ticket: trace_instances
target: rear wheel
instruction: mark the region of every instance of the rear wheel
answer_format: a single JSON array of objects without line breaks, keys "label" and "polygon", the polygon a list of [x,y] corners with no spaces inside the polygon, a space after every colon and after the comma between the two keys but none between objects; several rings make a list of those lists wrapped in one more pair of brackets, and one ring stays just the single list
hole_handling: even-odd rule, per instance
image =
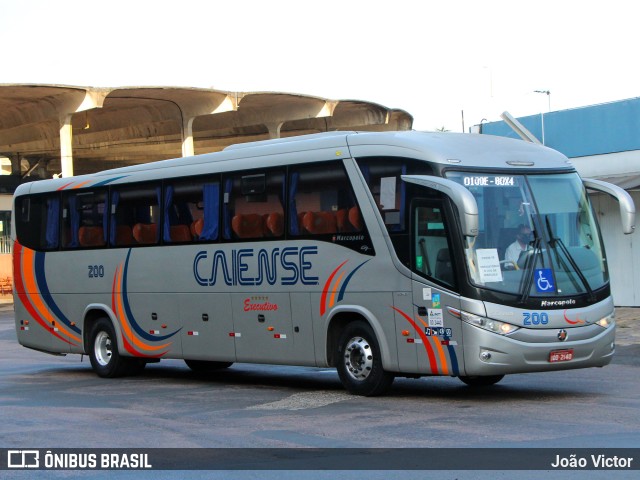
[{"label": "rear wheel", "polygon": [[370,326],[361,320],[348,324],[342,333],[338,342],[338,352],[337,369],[341,382],[350,393],[366,396],[375,396],[387,392],[395,377],[390,373],[383,370],[380,348],[376,337]]},{"label": "rear wheel", "polygon": [[195,372],[200,373],[209,373],[213,372],[230,367],[234,363],[232,362],[206,361],[198,360],[189,360],[185,359],[185,362],[189,368]]},{"label": "rear wheel", "polygon": [[504,375],[495,375],[491,376],[460,376],[459,379],[463,382],[469,386],[474,387],[482,387],[494,385],[504,378]]},{"label": "rear wheel", "polygon": [[91,364],[94,370],[100,377],[107,378],[112,378],[127,375],[140,373],[146,364],[143,359],[124,357],[118,353],[117,339],[113,325],[107,318],[100,318],[94,325],[91,335],[90,351],[89,353]]}]

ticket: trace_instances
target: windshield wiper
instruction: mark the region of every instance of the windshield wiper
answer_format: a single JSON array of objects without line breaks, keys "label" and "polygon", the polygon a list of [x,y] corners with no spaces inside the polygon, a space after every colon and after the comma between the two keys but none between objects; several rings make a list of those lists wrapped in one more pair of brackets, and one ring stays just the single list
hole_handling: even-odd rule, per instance
[{"label": "windshield wiper", "polygon": [[555,237],[547,214],[545,216],[545,221],[550,240],[549,245],[555,249],[556,245],[558,245],[573,269],[585,288],[589,295],[590,300],[593,301],[594,297],[593,291],[588,282],[588,281],[582,272],[564,243],[561,238]]},{"label": "windshield wiper", "polygon": [[528,300],[531,288],[534,278],[534,272],[537,259],[541,252],[540,246],[541,242],[541,237],[536,235],[536,237],[533,243],[533,250],[532,254],[528,256],[523,267],[525,274],[522,279],[521,288],[519,294],[520,298],[519,303],[524,304]]}]

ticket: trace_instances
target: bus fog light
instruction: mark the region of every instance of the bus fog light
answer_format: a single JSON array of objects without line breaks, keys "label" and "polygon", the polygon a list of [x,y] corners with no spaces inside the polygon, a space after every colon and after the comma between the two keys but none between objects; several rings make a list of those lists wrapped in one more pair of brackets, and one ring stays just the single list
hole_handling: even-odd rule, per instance
[{"label": "bus fog light", "polygon": [[491,353],[487,351],[482,351],[480,355],[481,360],[485,361],[489,361],[491,358]]}]

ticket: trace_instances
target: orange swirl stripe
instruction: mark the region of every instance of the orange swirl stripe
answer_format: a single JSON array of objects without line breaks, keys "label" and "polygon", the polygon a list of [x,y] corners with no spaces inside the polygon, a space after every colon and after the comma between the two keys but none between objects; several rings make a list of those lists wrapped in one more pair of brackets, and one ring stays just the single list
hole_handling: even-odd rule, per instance
[{"label": "orange swirl stripe", "polygon": [[37,287],[33,269],[34,261],[34,251],[29,249],[23,249],[23,264],[29,266],[23,270],[23,276],[25,280],[27,288],[27,296],[38,312],[43,318],[47,320],[52,327],[55,325],[59,332],[66,336],[66,337],[79,343],[81,341],[79,337],[69,331],[60,324],[51,314],[42,300]]},{"label": "orange swirl stripe", "polygon": [[71,187],[72,189],[76,189],[80,188],[85,185],[91,182],[91,180],[87,180]]},{"label": "orange swirl stripe", "polygon": [[51,331],[51,328],[39,314],[29,300],[28,293],[23,282],[25,271],[22,252],[28,249],[22,247],[19,243],[16,242],[14,253],[14,260],[18,263],[15,272],[16,291],[21,296],[20,300],[32,317],[43,329],[66,343],[71,343],[62,337],[56,332]]},{"label": "orange swirl stripe", "polygon": [[335,299],[336,293],[337,293],[339,288],[338,288],[346,272],[342,272],[336,281],[333,288],[334,288],[331,294],[329,305],[330,308],[334,306],[335,304]]},{"label": "orange swirl stripe", "polygon": [[401,310],[397,308],[392,306],[391,308],[398,313],[410,323],[416,331],[417,334],[419,335],[423,342],[424,347],[428,357],[431,373],[435,374],[439,374],[438,364],[430,342],[425,334],[415,322],[414,320]]},{"label": "orange swirl stripe", "polygon": [[[428,337],[436,347],[440,361],[440,365],[443,375],[449,375],[448,362],[443,348],[440,341],[440,337],[436,335],[437,336],[428,336]],[[416,317],[426,328],[428,325],[421,317]]]},{"label": "orange swirl stripe", "polygon": [[586,322],[585,321],[579,318],[579,314],[576,314],[576,320],[574,321],[570,320],[567,316],[567,311],[566,309],[563,313],[564,318],[566,322],[572,325],[580,324],[584,324]]},{"label": "orange swirl stripe", "polygon": [[59,191],[63,190],[69,186],[73,184],[73,182],[70,182],[62,186],[57,189]]},{"label": "orange swirl stripe", "polygon": [[114,292],[116,296],[116,315],[122,327],[122,329],[129,343],[134,345],[144,351],[155,352],[169,347],[172,343],[168,343],[156,346],[150,346],[145,344],[137,338],[132,331],[125,314],[124,313],[124,309],[122,297],[122,279],[123,271],[120,266],[116,270],[118,293]]},{"label": "orange swirl stripe", "polygon": [[[117,309],[116,296],[116,290],[119,269],[121,268],[122,264],[117,267],[113,278],[112,289],[112,310],[116,316],[116,320],[121,326],[123,322],[120,315]],[[123,342],[124,348],[131,354],[135,356],[137,355],[141,355],[141,353],[134,349],[127,340],[123,332],[121,336]]]},{"label": "orange swirl stripe", "polygon": [[324,315],[326,308],[326,299],[328,292],[329,287],[333,279],[339,270],[346,264],[348,260],[343,261],[331,274],[325,284],[322,292],[320,304],[320,315]]}]

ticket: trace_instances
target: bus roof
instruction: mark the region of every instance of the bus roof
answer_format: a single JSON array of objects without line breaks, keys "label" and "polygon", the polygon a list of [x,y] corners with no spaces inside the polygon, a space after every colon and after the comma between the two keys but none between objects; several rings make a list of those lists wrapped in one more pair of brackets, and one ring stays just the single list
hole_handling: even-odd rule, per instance
[{"label": "bus roof", "polygon": [[94,187],[98,184],[121,183],[204,174],[203,165],[216,163],[216,167],[205,169],[212,173],[317,161],[335,159],[388,156],[419,159],[450,167],[477,168],[496,168],[574,171],[573,167],[566,156],[552,149],[520,140],[488,135],[438,132],[400,131],[396,132],[331,132],[269,140],[232,145],[219,152],[160,161],[102,171],[94,174],[25,184],[16,189],[16,194],[32,193],[77,187],[81,184]]},{"label": "bus roof", "polygon": [[508,168],[549,169],[574,169],[566,156],[555,150],[528,142],[496,136],[463,133],[406,131],[403,132],[366,133],[348,136],[348,142],[352,156],[356,158],[375,155],[380,156],[388,155],[397,156],[397,149],[406,149],[407,156],[445,165],[455,165],[474,168]]}]

